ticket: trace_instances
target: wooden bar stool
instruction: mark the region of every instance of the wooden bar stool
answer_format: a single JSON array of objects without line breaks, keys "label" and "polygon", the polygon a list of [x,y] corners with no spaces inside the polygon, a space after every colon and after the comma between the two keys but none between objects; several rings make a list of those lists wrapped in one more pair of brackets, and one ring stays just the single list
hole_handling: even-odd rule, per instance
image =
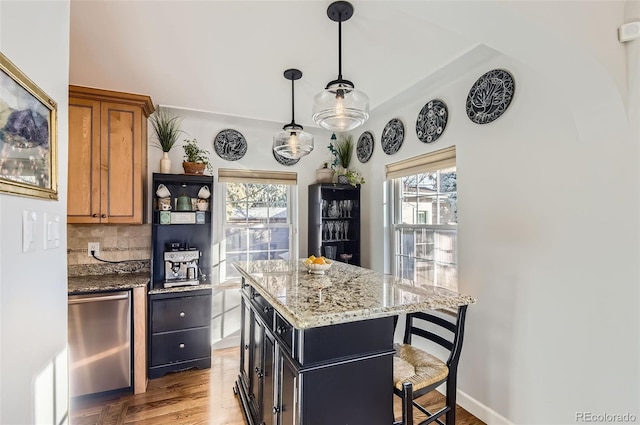
[{"label": "wooden bar stool", "polygon": [[[437,315],[433,312],[421,312],[407,314],[403,344],[395,344],[396,352],[394,358],[393,370],[394,374],[394,393],[402,398],[402,420],[394,423],[394,425],[414,425],[413,418],[413,406],[427,415],[427,419],[415,425],[425,425],[434,422],[445,425],[439,418],[446,413],[446,425],[455,425],[455,418],[457,379],[457,369],[463,342],[464,326],[467,305],[457,307],[457,314],[453,313],[451,318],[443,318],[448,312]],[[417,403],[415,399],[435,389],[446,381],[446,403],[443,408],[433,413]],[[448,353],[448,359],[444,361],[412,344],[412,339],[414,335],[436,343],[445,348]]]}]

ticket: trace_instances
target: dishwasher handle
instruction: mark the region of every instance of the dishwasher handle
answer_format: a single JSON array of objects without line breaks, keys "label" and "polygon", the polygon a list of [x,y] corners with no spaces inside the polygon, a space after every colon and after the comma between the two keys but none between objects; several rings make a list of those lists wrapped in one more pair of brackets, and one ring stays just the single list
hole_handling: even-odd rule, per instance
[{"label": "dishwasher handle", "polygon": [[74,298],[68,299],[68,305],[88,303],[91,302],[96,302],[116,300],[129,299],[129,293],[120,293],[120,294],[89,297]]}]

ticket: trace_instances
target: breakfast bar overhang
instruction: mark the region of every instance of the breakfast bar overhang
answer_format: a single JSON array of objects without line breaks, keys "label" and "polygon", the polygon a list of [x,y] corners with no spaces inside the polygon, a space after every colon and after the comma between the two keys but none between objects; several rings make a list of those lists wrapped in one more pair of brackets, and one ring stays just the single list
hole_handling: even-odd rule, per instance
[{"label": "breakfast bar overhang", "polygon": [[344,263],[334,262],[324,275],[309,274],[300,260],[267,260],[232,263],[242,277],[242,317],[240,374],[234,389],[240,398],[248,424],[345,425],[390,425],[393,421],[393,341],[395,318],[398,314],[457,307],[474,303],[473,297],[434,286],[418,286],[413,282]]}]

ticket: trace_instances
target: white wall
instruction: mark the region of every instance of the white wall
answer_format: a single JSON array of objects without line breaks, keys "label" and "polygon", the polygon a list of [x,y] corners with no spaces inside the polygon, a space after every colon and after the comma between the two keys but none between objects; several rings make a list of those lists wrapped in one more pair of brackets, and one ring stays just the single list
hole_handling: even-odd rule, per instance
[{"label": "white wall", "polygon": [[[35,422],[35,379],[66,346],[67,322],[66,216],[67,123],[67,107],[69,43],[69,5],[67,1],[45,2],[25,2],[2,0],[0,4],[0,50],[58,104],[58,127],[59,201],[47,201],[0,194],[0,383],[0,424],[26,424]],[[44,212],[58,214],[63,219],[61,247],[50,250],[43,250],[43,216]],[[38,219],[37,251],[22,254],[22,211],[26,209],[36,211]],[[60,393],[63,401],[67,395]]]},{"label": "white wall", "polygon": [[[457,146],[460,290],[479,300],[469,309],[466,338],[459,374],[460,404],[489,423],[576,423],[576,412],[635,414],[639,418],[638,228],[640,213],[638,205],[638,140],[629,127],[637,126],[637,115],[627,122],[625,46],[616,42],[615,31],[622,21],[622,2],[573,2],[549,11],[555,3],[518,2],[515,7],[528,13],[495,23],[487,12],[496,4],[475,3],[468,13],[482,19],[457,15],[459,30],[509,54],[480,46],[375,110],[363,129],[374,132],[376,143],[362,194],[371,216],[363,222],[364,265],[382,271],[384,262],[383,177],[380,173],[385,164],[452,145]],[[487,125],[474,125],[466,116],[464,104],[469,88],[482,73],[496,67],[510,69],[516,80],[516,93],[510,108],[499,120]],[[416,114],[428,100],[439,97],[448,104],[450,118],[443,136],[433,145],[422,144],[415,135]],[[400,151],[394,157],[383,154],[379,139],[386,121],[396,116],[404,121],[407,135]],[[581,25],[574,26],[581,37],[568,36],[557,27],[572,22],[574,16],[589,17],[590,33]],[[450,14],[436,17],[441,24],[455,26]],[[526,16],[536,16],[535,24]]]}]

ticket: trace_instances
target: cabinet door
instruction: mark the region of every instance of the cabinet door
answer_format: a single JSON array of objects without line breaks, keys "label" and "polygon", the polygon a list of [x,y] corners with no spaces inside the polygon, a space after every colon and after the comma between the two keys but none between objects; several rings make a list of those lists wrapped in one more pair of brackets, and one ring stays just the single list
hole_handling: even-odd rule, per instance
[{"label": "cabinet door", "polygon": [[143,150],[142,143],[142,112],[140,107],[116,103],[102,102],[101,109],[101,180],[103,184],[101,190],[101,208],[106,217],[102,222],[115,223],[142,223],[143,214],[142,201],[142,172],[143,168],[142,159]]},{"label": "cabinet door", "polygon": [[260,383],[262,382],[261,378],[263,374],[263,351],[264,329],[263,325],[258,321],[254,319],[253,326],[253,345],[251,349],[252,353],[252,363],[253,369],[250,374],[249,397],[256,402],[256,407],[259,406],[261,386]]},{"label": "cabinet door", "polygon": [[245,382],[245,386],[249,384],[249,379],[252,369],[250,360],[252,353],[250,349],[252,346],[252,332],[251,334],[252,327],[251,312],[244,298],[242,300],[242,323],[241,346],[241,364],[240,371]]},{"label": "cabinet door", "polygon": [[274,419],[278,410],[275,401],[275,384],[276,376],[274,364],[275,358],[275,343],[273,337],[270,332],[265,332],[264,344],[263,371],[263,375],[262,379],[263,383],[262,402],[262,423],[265,425],[274,425],[275,423]]},{"label": "cabinet door", "polygon": [[101,155],[100,148],[100,102],[86,99],[69,98],[69,128],[68,171],[67,214],[69,223],[100,223],[100,159]]},{"label": "cabinet door", "polygon": [[293,425],[299,423],[298,419],[297,410],[298,374],[296,370],[289,360],[285,356],[280,356],[279,365],[280,382],[279,385],[279,401],[278,405],[279,417],[278,425]]}]

